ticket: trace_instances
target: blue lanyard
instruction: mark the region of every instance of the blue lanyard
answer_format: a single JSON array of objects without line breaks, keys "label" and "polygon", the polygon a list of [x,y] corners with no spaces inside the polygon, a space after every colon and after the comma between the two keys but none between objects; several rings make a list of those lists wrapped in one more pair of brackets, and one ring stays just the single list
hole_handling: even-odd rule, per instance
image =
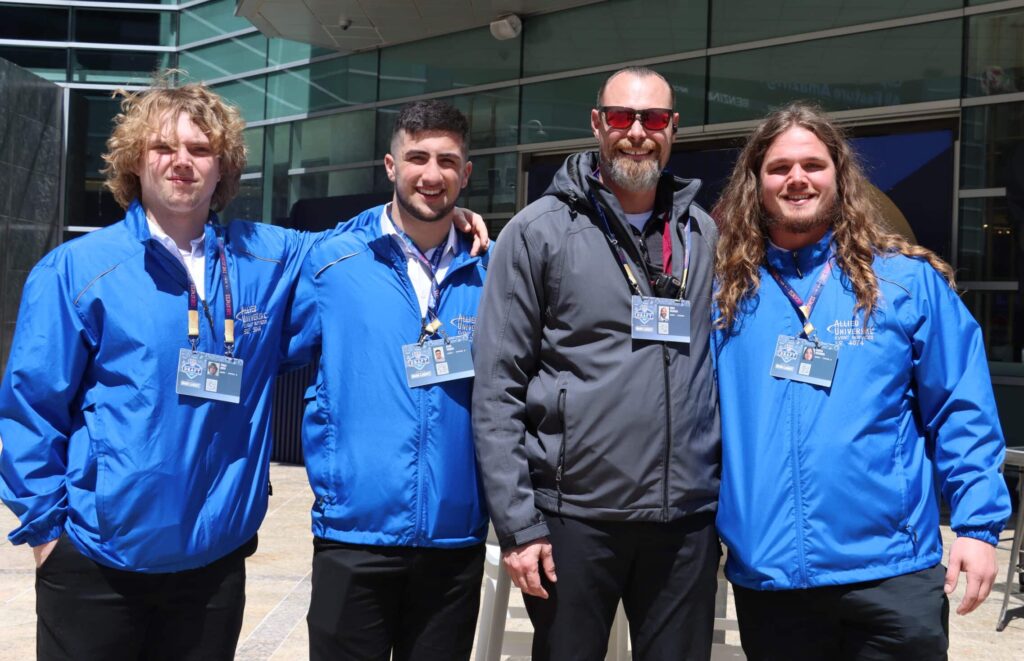
[{"label": "blue lanyard", "polygon": [[[232,296],[225,250],[223,239],[218,236],[218,251],[224,291],[225,325],[224,340],[226,357],[232,357],[234,342],[234,325]],[[189,290],[188,309],[188,336],[193,351],[197,350],[199,337],[199,320],[198,305],[199,299],[196,286],[188,269],[185,268],[188,279]]]},{"label": "blue lanyard", "polygon": [[830,252],[825,265],[814,286],[806,302],[800,297],[790,284],[786,282],[774,267],[768,264],[766,268],[790,302],[800,319],[803,328],[802,335],[807,339],[811,339],[811,335],[815,330],[809,319],[813,309],[824,287],[830,276],[833,264]]},{"label": "blue lanyard", "polygon": [[437,273],[447,247],[447,241],[435,248],[432,256],[429,260],[416,245],[398,226],[391,215],[390,205],[387,206],[386,212],[395,232],[395,239],[405,255],[406,250],[413,255],[429,276],[431,285],[428,297],[427,311],[422,321],[422,328],[421,341],[427,337],[437,332],[441,327],[441,323],[437,315],[437,308],[440,297],[440,287],[437,281]]},{"label": "blue lanyard", "polygon": [[[589,196],[592,206],[596,209],[603,224],[606,236],[613,248],[618,258],[620,266],[629,284],[637,296],[644,296],[639,288],[638,283],[630,268],[623,250],[611,229],[610,224],[603,209],[591,192]],[[689,217],[685,224],[684,261],[680,291],[680,299],[681,301],[686,285],[690,259],[691,237],[691,228]],[[670,231],[669,224],[669,211],[662,214],[664,226],[662,236],[667,236]],[[664,268],[667,274],[672,250],[668,250],[667,254],[663,254]],[[671,239],[669,235],[668,245],[671,246]]]}]

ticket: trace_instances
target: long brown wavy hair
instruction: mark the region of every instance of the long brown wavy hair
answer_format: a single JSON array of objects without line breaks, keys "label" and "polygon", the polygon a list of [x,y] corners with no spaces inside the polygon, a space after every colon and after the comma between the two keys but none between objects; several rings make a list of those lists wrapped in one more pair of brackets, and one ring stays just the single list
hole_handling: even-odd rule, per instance
[{"label": "long brown wavy hair", "polygon": [[832,246],[837,265],[850,282],[857,300],[854,312],[864,311],[864,325],[878,307],[879,289],[872,263],[875,256],[900,254],[927,261],[955,287],[954,272],[948,264],[931,251],[913,244],[878,225],[880,214],[869,196],[869,184],[841,128],[828,118],[820,108],[804,102],[795,102],[772,113],[754,130],[740,154],[728,183],[712,212],[720,229],[715,268],[718,286],[714,296],[720,315],[716,322],[718,328],[729,329],[735,321],[744,300],[755,295],[760,287],[759,269],[765,261],[767,240],[766,213],[761,201],[760,171],[766,153],[777,137],[792,127],[800,127],[813,133],[826,147],[835,165],[837,205],[832,223]]},{"label": "long brown wavy hair", "polygon": [[120,112],[114,119],[114,131],[106,143],[107,152],[101,156],[107,165],[100,171],[107,176],[105,185],[113,194],[119,205],[126,209],[141,194],[140,181],[135,171],[146,150],[150,135],[167,118],[175,119],[183,112],[208,136],[214,153],[218,154],[221,178],[216,187],[211,202],[214,211],[222,210],[237,194],[240,186],[240,177],[246,163],[246,147],[243,135],[244,121],[237,109],[201,83],[190,83],[176,87],[173,83],[173,74],[183,74],[178,70],[166,70],[155,75],[152,87],[143,91],[129,92],[119,89],[114,92],[115,97],[121,97]]}]

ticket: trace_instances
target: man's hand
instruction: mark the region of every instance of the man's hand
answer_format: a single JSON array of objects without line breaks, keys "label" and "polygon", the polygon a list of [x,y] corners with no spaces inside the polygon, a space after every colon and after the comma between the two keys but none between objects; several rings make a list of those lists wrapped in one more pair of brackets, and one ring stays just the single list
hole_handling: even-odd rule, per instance
[{"label": "man's hand", "polygon": [[551,543],[546,538],[541,538],[502,553],[503,563],[512,583],[520,588],[523,593],[544,599],[548,599],[548,592],[541,586],[540,566],[543,566],[543,571],[551,583],[556,582],[555,564],[553,559]]},{"label": "man's hand", "polygon": [[960,615],[966,615],[978,607],[989,595],[997,574],[996,551],[995,547],[988,543],[971,537],[961,536],[956,539],[951,548],[944,589],[948,596],[956,589],[960,572],[964,571],[967,575],[966,591],[956,611]]},{"label": "man's hand", "polygon": [[36,568],[40,568],[46,561],[60,538],[55,539],[32,548],[35,560]]},{"label": "man's hand", "polygon": [[471,211],[457,206],[454,210],[453,219],[456,229],[464,233],[473,233],[473,244],[471,250],[471,255],[476,256],[485,253],[489,247],[490,243],[488,231],[482,216]]}]

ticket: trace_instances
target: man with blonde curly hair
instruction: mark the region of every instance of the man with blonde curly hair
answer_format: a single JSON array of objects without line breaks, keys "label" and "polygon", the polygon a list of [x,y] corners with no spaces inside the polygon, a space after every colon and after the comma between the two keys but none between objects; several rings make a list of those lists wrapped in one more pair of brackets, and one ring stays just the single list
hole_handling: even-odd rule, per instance
[{"label": "man with blonde curly hair", "polygon": [[216,213],[236,195],[246,157],[239,112],[201,84],[161,85],[143,92],[124,94],[106,155],[107,185],[127,212],[123,221],[56,248],[35,267],[26,284],[8,368],[0,389],[0,495],[21,520],[10,541],[32,545],[37,564],[37,646],[39,659],[102,659],[123,658],[228,659],[234,657],[245,600],[245,558],[256,549],[256,533],[267,509],[272,388],[282,354],[284,313],[304,258],[319,237],[261,223],[219,223]]},{"label": "man with blonde curly hair", "polygon": [[[1011,508],[1000,470],[1004,449],[980,328],[957,296],[950,267],[935,254],[883,229],[852,149],[836,124],[816,108],[795,102],[771,115],[754,130],[714,211],[722,235],[717,250],[716,330],[713,336],[721,401],[723,463],[717,528],[729,551],[726,573],[734,585],[742,645],[748,659],[945,659],[948,642],[948,596],[965,573],[967,590],[956,612],[966,615],[988,597],[996,572],[994,546]],[[947,570],[942,566],[938,494],[949,503],[954,540]]]}]

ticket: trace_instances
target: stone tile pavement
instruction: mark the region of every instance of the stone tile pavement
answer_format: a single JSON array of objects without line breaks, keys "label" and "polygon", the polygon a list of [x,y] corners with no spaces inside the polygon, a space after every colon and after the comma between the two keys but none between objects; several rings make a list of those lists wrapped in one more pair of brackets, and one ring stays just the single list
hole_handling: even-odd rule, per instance
[{"label": "stone tile pavement", "polygon": [[[307,657],[307,635],[305,617],[310,591],[311,534],[309,524],[309,508],[312,500],[302,467],[276,464],[270,468],[274,491],[267,518],[261,529],[259,549],[248,563],[247,604],[237,658],[246,661],[292,661]],[[34,658],[34,612],[33,565],[30,551],[23,547],[12,547],[6,540],[6,533],[16,524],[13,516],[5,507],[0,507],[0,531],[4,532],[0,546],[0,661],[26,661]],[[995,625],[1003,594],[1001,582],[984,605],[968,617],[951,616],[951,639],[950,660],[1014,661],[1024,659],[1024,597],[1014,589],[1011,593],[1011,608],[1015,617],[1004,632],[996,633]],[[726,631],[725,645],[716,645],[715,659],[741,659],[736,631]],[[1000,577],[1005,576],[1012,530],[1003,535],[999,551]],[[513,629],[529,630],[528,620],[517,620],[510,623]],[[963,590],[963,582],[953,600],[954,608]],[[518,591],[513,589],[513,606],[519,605]],[[728,618],[734,618],[730,596]],[[945,527],[943,533],[948,545],[949,531]]]}]

